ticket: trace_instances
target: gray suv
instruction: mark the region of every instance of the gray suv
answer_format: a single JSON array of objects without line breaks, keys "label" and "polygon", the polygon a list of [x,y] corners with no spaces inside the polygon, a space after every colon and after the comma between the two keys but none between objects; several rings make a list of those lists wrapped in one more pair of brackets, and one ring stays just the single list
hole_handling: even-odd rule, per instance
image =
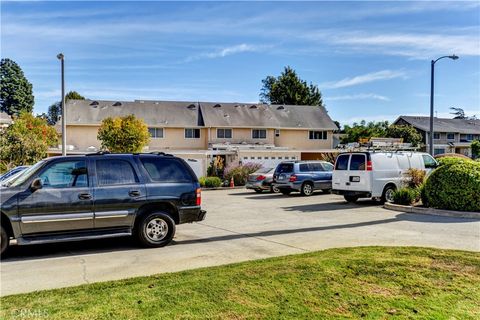
[{"label": "gray suv", "polygon": [[135,236],[142,245],[148,247],[158,247],[167,245],[174,236],[177,224],[200,221],[205,218],[206,212],[201,209],[201,193],[200,186],[195,174],[184,160],[170,155],[160,154],[99,154],[80,156],[52,157],[41,161],[29,168],[0,190],[1,228],[1,253],[5,252],[11,239],[16,239],[18,245],[25,245],[64,241],[72,241],[131,235]]},{"label": "gray suv", "polygon": [[311,196],[315,190],[321,190],[325,192],[330,192],[332,188],[332,178],[333,166],[331,163],[324,161],[287,161],[281,163],[276,167],[273,179],[273,186],[279,189],[282,194],[287,195],[294,191],[299,192],[305,196]]}]

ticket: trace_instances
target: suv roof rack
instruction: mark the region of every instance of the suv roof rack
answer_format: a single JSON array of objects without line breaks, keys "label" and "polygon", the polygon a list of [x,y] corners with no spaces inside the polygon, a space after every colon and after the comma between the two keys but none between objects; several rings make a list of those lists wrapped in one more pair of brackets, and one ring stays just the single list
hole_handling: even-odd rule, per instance
[{"label": "suv roof rack", "polygon": [[100,151],[93,153],[89,153],[84,156],[89,156],[102,155],[111,154],[111,152],[107,151]]}]

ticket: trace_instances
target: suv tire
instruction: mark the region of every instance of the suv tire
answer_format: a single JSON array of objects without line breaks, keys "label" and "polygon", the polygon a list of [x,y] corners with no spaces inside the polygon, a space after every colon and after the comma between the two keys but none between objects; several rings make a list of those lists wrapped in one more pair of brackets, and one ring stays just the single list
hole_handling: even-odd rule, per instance
[{"label": "suv tire", "polygon": [[7,232],[2,225],[1,227],[0,225],[0,255],[2,255],[3,257],[4,252],[8,249],[9,245],[9,237]]},{"label": "suv tire", "polygon": [[270,188],[270,192],[273,193],[280,193],[280,189],[278,187],[272,186]]},{"label": "suv tire", "polygon": [[137,226],[135,233],[136,236],[141,245],[147,247],[162,247],[168,244],[172,240],[176,230],[174,221],[167,213],[161,212],[154,212],[142,216]]},{"label": "suv tire", "polygon": [[310,196],[312,195],[314,191],[314,187],[312,183],[308,182],[306,182],[302,184],[301,189],[301,194],[304,196]]},{"label": "suv tire", "polygon": [[388,203],[393,203],[393,194],[396,189],[396,187],[392,185],[389,185],[385,187],[383,193],[382,192],[381,202],[383,203],[387,202]]},{"label": "suv tire", "polygon": [[344,195],[344,198],[347,202],[351,203],[355,203],[358,199],[359,197],[358,196],[350,195]]}]

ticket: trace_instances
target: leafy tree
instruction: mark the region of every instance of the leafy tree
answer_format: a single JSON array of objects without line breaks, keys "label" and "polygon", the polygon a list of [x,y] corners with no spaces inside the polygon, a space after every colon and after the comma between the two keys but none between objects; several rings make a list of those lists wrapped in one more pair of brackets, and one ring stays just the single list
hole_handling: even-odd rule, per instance
[{"label": "leafy tree", "polygon": [[387,129],[389,125],[388,121],[380,122],[371,122],[367,123],[363,120],[359,123],[355,123],[351,126],[347,125],[344,125],[344,131],[345,135],[342,139],[342,143],[360,142],[358,141],[363,138],[380,137],[385,137]]},{"label": "leafy tree", "polygon": [[46,157],[48,147],[58,145],[58,137],[57,133],[53,127],[49,126],[45,120],[34,116],[30,113],[25,112],[15,119],[14,123],[5,129],[0,136],[0,169],[3,171],[19,165],[30,165]]},{"label": "leafy tree", "polygon": [[21,112],[32,112],[34,103],[34,97],[32,91],[32,85],[26,78],[23,72],[17,63],[10,59],[6,58],[7,59],[1,59],[0,66],[0,110],[10,115],[18,116]]},{"label": "leafy tree", "polygon": [[110,117],[104,119],[98,132],[97,139],[101,141],[102,149],[115,153],[128,153],[139,152],[148,144],[150,137],[147,126],[142,119],[138,119],[133,115],[128,115],[128,116],[112,118]]},{"label": "leafy tree", "polygon": [[474,140],[473,142],[472,140],[471,146],[473,158],[475,159],[479,157],[480,157],[480,140]]},{"label": "leafy tree", "polygon": [[450,114],[454,115],[454,119],[466,119],[468,118],[465,114],[464,110],[461,108],[452,107],[449,109],[453,111]]},{"label": "leafy tree", "polygon": [[[47,115],[48,117],[48,123],[52,125],[56,123],[61,115],[62,111],[61,102],[59,101],[49,106]],[[85,97],[84,97],[77,92],[75,91],[70,91],[66,94],[65,99],[65,101],[72,100],[85,100]]]},{"label": "leafy tree", "polygon": [[339,121],[333,121],[336,125],[338,128],[337,132],[338,131],[341,132],[341,125]]},{"label": "leafy tree", "polygon": [[273,104],[301,105],[324,106],[321,93],[316,85],[311,83],[309,84],[305,81],[300,79],[295,71],[291,67],[287,66],[279,77],[268,76],[261,82],[263,84],[260,95],[260,100],[262,103]]},{"label": "leafy tree", "polygon": [[386,133],[386,137],[395,138],[403,138],[403,142],[412,144],[412,146],[418,146],[418,144],[422,141],[422,137],[418,131],[413,127],[409,125],[391,125],[387,128]]}]

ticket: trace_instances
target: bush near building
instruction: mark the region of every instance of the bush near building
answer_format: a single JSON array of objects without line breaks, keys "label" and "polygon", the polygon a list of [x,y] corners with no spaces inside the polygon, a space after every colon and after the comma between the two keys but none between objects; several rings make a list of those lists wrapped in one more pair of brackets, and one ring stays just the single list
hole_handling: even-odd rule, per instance
[{"label": "bush near building", "polygon": [[226,167],[224,173],[224,178],[229,181],[230,181],[233,176],[235,186],[241,186],[245,185],[249,174],[253,173],[262,167],[261,164],[253,163],[247,163],[243,164],[237,165],[234,164]]},{"label": "bush near building", "polygon": [[451,158],[441,158],[440,161],[441,165],[430,175],[425,183],[421,193],[422,201],[425,206],[441,209],[464,211],[480,211],[480,163],[470,160]]},{"label": "bush near building", "polygon": [[210,188],[216,188],[221,186],[222,185],[222,181],[220,178],[216,177],[200,177],[199,180],[201,187]]},{"label": "bush near building", "polygon": [[148,144],[150,137],[147,126],[142,119],[139,119],[132,115],[114,118],[110,117],[104,119],[98,131],[97,139],[101,141],[102,149],[114,153],[128,153],[141,152],[144,147]]}]

